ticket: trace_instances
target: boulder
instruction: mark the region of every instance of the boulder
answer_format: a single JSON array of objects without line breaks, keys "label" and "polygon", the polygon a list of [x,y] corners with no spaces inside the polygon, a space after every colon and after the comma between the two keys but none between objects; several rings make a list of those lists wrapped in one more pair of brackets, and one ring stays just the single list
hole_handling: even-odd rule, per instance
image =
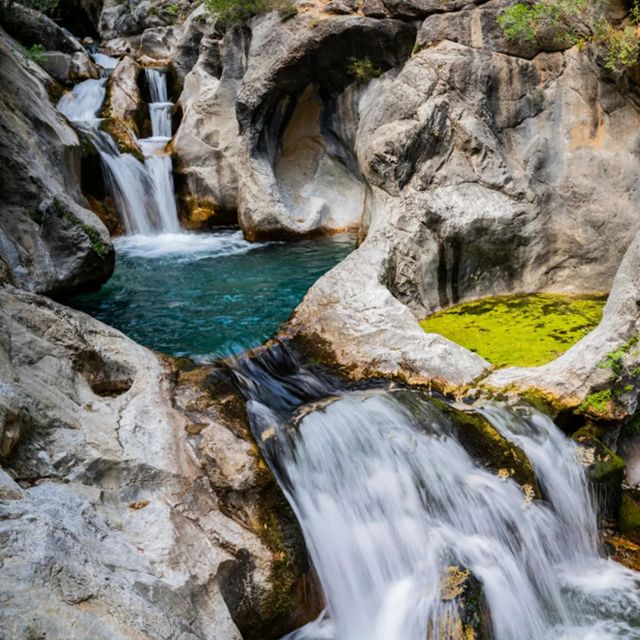
[{"label": "boulder", "polygon": [[57,51],[68,54],[72,54],[85,51],[80,42],[65,29],[61,28],[50,18],[36,10],[12,0],[1,0],[0,5],[0,22],[8,34],[20,42],[23,46],[28,47],[35,45],[41,45],[46,51]]},{"label": "boulder", "polygon": [[87,79],[94,79],[99,77],[98,70],[85,51],[72,54],[63,53],[58,51],[48,51],[41,54],[41,58],[38,62],[54,79],[68,87]]},{"label": "boulder", "polygon": [[[49,637],[112,639],[148,637],[240,640],[239,626],[248,637],[278,636],[302,621],[296,615],[297,564],[289,555],[289,542],[281,527],[290,528],[291,513],[280,508],[284,498],[240,431],[224,417],[219,405],[186,379],[175,389],[176,372],[161,358],[99,322],[39,296],[8,287],[0,288],[0,386],[11,407],[0,409],[0,444],[3,457],[0,472],[0,596],[4,604],[0,616],[3,633],[14,640],[26,640],[44,633]],[[171,404],[174,391],[180,406]]]},{"label": "boulder", "polygon": [[[417,379],[468,383],[487,370],[487,363],[437,336],[421,336],[416,320],[458,302],[493,295],[540,291],[567,293],[613,289],[601,327],[556,361],[538,369],[509,369],[493,373],[485,382],[492,387],[544,388],[576,408],[590,393],[614,382],[623,409],[618,418],[635,412],[636,394],[633,379],[637,351],[630,342],[637,333],[634,276],[638,271],[636,246],[638,193],[635,187],[640,159],[632,126],[639,119],[631,97],[606,79],[588,53],[576,49],[555,53],[540,53],[530,60],[487,49],[444,41],[416,52],[397,74],[376,79],[362,90],[354,120],[358,122],[355,150],[360,173],[367,186],[359,250],[313,286],[292,320],[292,331],[322,340],[323,349],[347,369],[377,371]],[[611,367],[602,364],[618,349],[623,349],[623,375],[612,375]],[[613,215],[609,204],[613,196],[617,203]],[[451,13],[450,23],[464,19]]]},{"label": "boulder", "polygon": [[121,150],[125,152],[140,153],[136,138],[141,137],[144,121],[148,116],[148,110],[143,100],[138,82],[142,69],[138,63],[130,56],[123,56],[109,77],[106,95],[101,114],[105,118],[103,126],[115,140]]},{"label": "boulder", "polygon": [[0,54],[4,62],[0,67],[0,163],[12,170],[3,172],[1,182],[3,201],[0,213],[0,257],[7,266],[11,282],[33,291],[57,295],[98,286],[110,276],[114,263],[114,254],[106,228],[92,212],[85,208],[86,202],[80,191],[79,176],[81,149],[77,136],[50,102],[48,91],[53,86],[51,78],[37,65],[26,58],[20,48],[0,29]]}]

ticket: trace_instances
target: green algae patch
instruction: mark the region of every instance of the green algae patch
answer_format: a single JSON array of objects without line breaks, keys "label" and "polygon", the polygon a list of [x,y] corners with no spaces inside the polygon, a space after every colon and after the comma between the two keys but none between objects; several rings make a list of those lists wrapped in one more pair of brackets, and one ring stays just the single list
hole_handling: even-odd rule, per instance
[{"label": "green algae patch", "polygon": [[419,323],[426,332],[439,334],[473,351],[497,367],[514,366],[538,366],[549,362],[563,353],[600,323],[606,295],[590,295],[570,296],[546,294],[497,296],[460,304],[436,313]]}]

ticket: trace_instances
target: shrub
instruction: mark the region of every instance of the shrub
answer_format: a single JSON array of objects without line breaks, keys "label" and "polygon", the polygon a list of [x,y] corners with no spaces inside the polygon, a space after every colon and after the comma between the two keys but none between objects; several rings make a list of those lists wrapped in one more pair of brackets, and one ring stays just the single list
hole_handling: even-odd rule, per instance
[{"label": "shrub", "polygon": [[[539,0],[531,4],[517,3],[504,10],[498,18],[498,22],[506,36],[512,40],[523,40],[532,44],[540,43],[541,36],[553,37],[560,44],[568,46],[594,43],[603,45],[605,49],[605,67],[616,74],[638,63],[640,56],[640,31],[637,26],[640,22],[640,0],[634,0],[629,17],[630,22],[621,26],[613,26],[604,15],[608,0]],[[581,24],[586,31],[581,33],[577,26]]]},{"label": "shrub", "polygon": [[204,0],[207,8],[210,12],[219,16],[219,18],[225,22],[236,22],[246,20],[253,16],[266,13],[277,10],[281,17],[288,18],[296,14],[297,10],[292,0]]},{"label": "shrub", "polygon": [[365,83],[376,77],[381,76],[382,70],[374,65],[372,61],[368,59],[360,59],[352,58],[348,67],[349,73],[359,82]]},{"label": "shrub", "polygon": [[34,62],[40,65],[44,62],[45,58],[45,50],[43,46],[39,44],[36,44],[29,47],[24,48],[24,52],[27,57]]}]

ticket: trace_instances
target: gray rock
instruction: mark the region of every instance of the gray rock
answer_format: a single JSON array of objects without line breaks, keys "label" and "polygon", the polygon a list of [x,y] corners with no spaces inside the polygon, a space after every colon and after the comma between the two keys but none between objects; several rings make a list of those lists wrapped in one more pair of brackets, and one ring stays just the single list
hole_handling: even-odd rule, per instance
[{"label": "gray rock", "polygon": [[339,15],[346,15],[351,14],[356,12],[358,8],[357,2],[350,0],[346,1],[344,0],[333,0],[324,5],[324,10],[328,13]]},{"label": "gray rock", "polygon": [[102,115],[106,118],[105,125],[109,131],[123,150],[139,151],[136,138],[141,136],[143,123],[148,114],[146,104],[143,100],[138,81],[142,68],[131,56],[124,56],[120,60],[108,79],[106,98],[102,110]]},{"label": "gray rock", "polygon": [[[337,362],[358,373],[373,371],[413,378],[436,379],[443,385],[470,381],[487,368],[485,363],[434,337],[420,336],[416,319],[457,302],[490,295],[542,290],[568,292],[609,290],[618,266],[638,229],[637,139],[630,124],[639,118],[631,99],[606,81],[586,54],[576,51],[538,54],[532,61],[446,41],[416,53],[397,75],[371,82],[359,99],[355,147],[361,173],[368,186],[362,232],[366,239],[358,251],[323,278],[311,290],[296,313],[290,328],[319,342]],[[536,387],[554,394],[572,406],[605,385],[612,373],[596,366],[606,355],[632,337],[637,310],[631,305],[623,315],[617,300],[617,284],[602,326],[558,361],[538,370],[508,370],[493,374],[486,383],[495,386]],[[621,397],[620,416],[635,411],[635,383],[630,380],[632,391]],[[628,279],[634,268],[628,253],[617,278]],[[626,371],[632,372],[635,360],[631,350],[625,361]],[[611,199],[616,200],[615,215],[611,215]],[[636,290],[625,285],[626,296]]]},{"label": "gray rock", "polygon": [[113,269],[114,255],[106,228],[92,212],[82,206],[86,203],[80,191],[79,176],[81,150],[77,136],[51,104],[47,91],[53,81],[39,66],[25,58],[21,51],[5,33],[0,30],[0,54],[3,60],[0,73],[0,163],[11,170],[2,172],[1,187],[3,200],[0,212],[0,256],[7,267],[15,284],[33,291],[60,294],[96,286],[108,278]]},{"label": "gray rock", "polygon": [[83,80],[99,78],[99,72],[89,57],[85,52],[77,52],[73,54],[68,54],[55,51],[47,51],[42,54],[42,59],[39,63],[53,78],[67,86],[71,86]]},{"label": "gray rock", "polygon": [[0,22],[7,33],[27,47],[40,44],[45,50],[72,54],[84,51],[80,42],[67,31],[58,26],[53,20],[38,11],[11,0],[1,0],[0,5]]},{"label": "gray rock", "polygon": [[[0,469],[0,597],[3,603],[0,620],[3,636],[23,640],[45,633],[50,638],[105,639],[140,638],[237,639],[241,637],[228,609],[242,601],[245,617],[236,619],[243,626],[250,616],[278,635],[288,630],[271,594],[287,586],[269,581],[276,554],[255,534],[264,527],[260,518],[244,522],[246,512],[271,513],[260,490],[265,476],[258,471],[256,458],[248,455],[249,444],[239,439],[210,407],[216,404],[210,399],[196,416],[198,424],[172,404],[174,374],[160,358],[109,327],[40,296],[4,287],[0,292],[0,387],[30,422]],[[239,490],[244,510],[234,518],[222,513],[222,501]],[[0,434],[7,434],[13,426],[0,411]],[[204,437],[193,426],[205,426]],[[225,514],[234,513],[233,507],[225,505]]]},{"label": "gray rock", "polygon": [[[253,23],[247,69],[236,99],[236,111],[243,136],[239,194],[239,223],[250,239],[311,235],[356,225],[361,215],[364,189],[353,150],[353,137],[357,119],[350,117],[345,120],[345,113],[351,115],[357,100],[357,89],[340,96],[357,79],[352,70],[353,61],[365,61],[380,72],[399,65],[409,56],[414,40],[413,26],[397,21],[344,16],[322,20],[312,29],[308,29],[305,15],[300,15],[283,24],[275,13]],[[337,202],[338,189],[344,189],[347,196],[346,206]],[[299,165],[303,168],[298,174],[294,168]]]}]

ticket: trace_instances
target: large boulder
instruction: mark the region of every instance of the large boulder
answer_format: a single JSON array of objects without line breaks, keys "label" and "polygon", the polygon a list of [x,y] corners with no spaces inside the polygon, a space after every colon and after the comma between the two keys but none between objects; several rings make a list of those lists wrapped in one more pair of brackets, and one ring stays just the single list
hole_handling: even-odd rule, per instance
[{"label": "large boulder", "polygon": [[[636,305],[637,241],[631,244],[639,229],[637,177],[640,166],[637,129],[638,115],[633,96],[610,80],[587,51],[543,52],[529,59],[506,52],[497,24],[485,21],[493,3],[437,18],[441,28],[459,35],[458,44],[444,39],[416,52],[400,71],[373,80],[361,94],[353,118],[358,126],[354,146],[360,172],[367,185],[360,249],[313,286],[289,326],[303,341],[320,343],[324,354],[355,373],[380,373],[448,385],[467,384],[489,370],[486,362],[442,338],[422,333],[416,320],[446,306],[484,296],[545,290],[564,293],[613,290],[600,327],[557,361],[539,369],[511,369],[494,373],[486,382],[491,387],[536,388],[564,404],[601,417],[622,417],[636,412],[638,310]],[[465,29],[473,11],[485,17],[484,28],[474,41]],[[433,15],[424,22],[423,30],[436,19]]]},{"label": "large boulder", "polygon": [[[287,535],[296,519],[282,505],[285,501],[246,436],[241,415],[231,421],[202,388],[186,380],[176,389],[174,370],[161,358],[99,322],[39,296],[7,287],[0,289],[0,511],[0,597],[3,603],[0,619],[3,635],[14,640],[39,637],[117,640],[142,637],[240,640],[239,627],[247,638],[277,637],[306,619],[295,615],[298,566],[291,558]],[[179,408],[172,406],[175,392]]]},{"label": "large boulder", "polygon": [[84,207],[86,203],[80,191],[79,181],[81,150],[78,137],[51,103],[48,90],[55,87],[52,79],[37,65],[26,58],[16,43],[0,30],[0,53],[3,61],[0,68],[0,161],[7,169],[1,176],[2,208],[0,212],[0,257],[7,266],[9,279],[17,285],[33,291],[55,295],[96,287],[110,276],[114,263],[114,254],[106,228],[91,211]]}]

